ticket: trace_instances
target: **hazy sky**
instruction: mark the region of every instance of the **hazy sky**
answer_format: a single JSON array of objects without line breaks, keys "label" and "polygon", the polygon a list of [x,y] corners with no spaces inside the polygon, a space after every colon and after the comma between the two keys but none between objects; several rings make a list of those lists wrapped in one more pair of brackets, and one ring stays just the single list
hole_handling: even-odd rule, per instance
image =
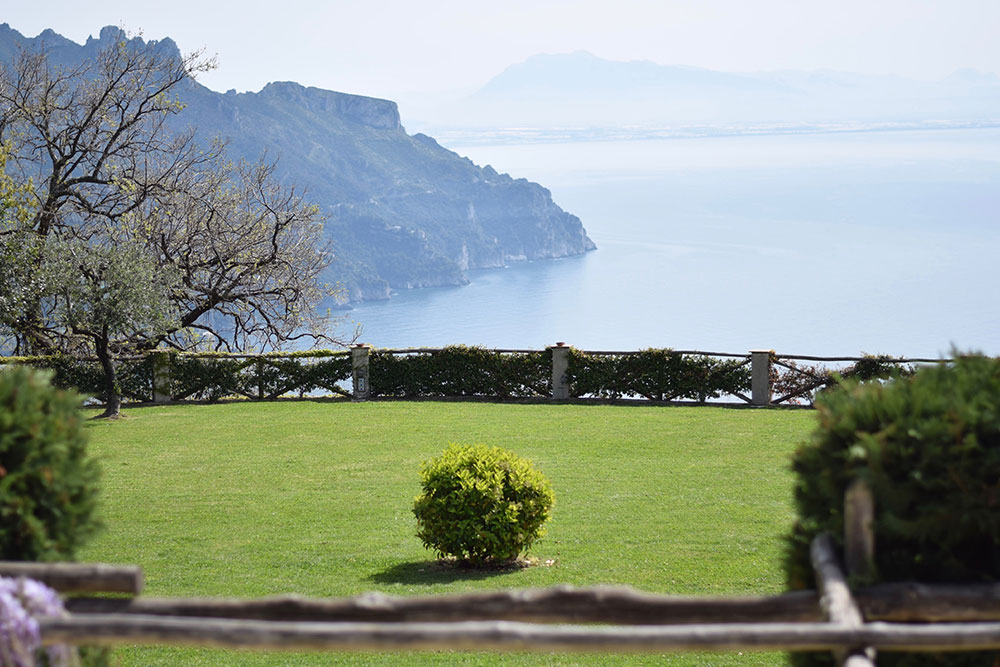
[{"label": "hazy sky", "polygon": [[509,65],[534,54],[588,50],[601,57],[618,60],[645,60],[733,71],[828,68],[867,73],[893,73],[919,78],[940,78],[963,66],[1000,74],[1000,0],[600,0],[507,0],[487,3],[474,0],[330,0],[241,0],[174,0],[154,3],[114,0],[60,0],[38,3],[4,0],[0,19],[29,37],[48,27],[79,43],[109,24],[144,33],[146,39],[173,38],[184,52],[202,48],[218,56],[219,69],[202,77],[202,83],[216,90],[257,90],[271,80],[289,80],[341,91],[385,97],[477,87]]}]

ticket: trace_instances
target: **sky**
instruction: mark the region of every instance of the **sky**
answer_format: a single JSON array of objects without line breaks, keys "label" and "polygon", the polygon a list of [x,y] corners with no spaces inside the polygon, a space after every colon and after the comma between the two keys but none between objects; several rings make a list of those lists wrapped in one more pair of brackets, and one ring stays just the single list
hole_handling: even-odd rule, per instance
[{"label": "sky", "polygon": [[394,99],[414,94],[473,91],[508,66],[535,54],[585,50],[611,60],[647,60],[666,65],[685,65],[727,71],[805,70],[824,69],[936,79],[963,67],[1000,74],[1000,0],[687,0],[509,0],[487,3],[474,0],[284,1],[175,0],[152,3],[116,0],[54,0],[43,3],[3,1],[0,19],[30,38],[48,27],[79,43],[106,25],[117,25],[152,40],[170,36],[184,52],[202,49],[218,58],[218,67],[199,80],[213,90],[257,91],[270,81],[287,80],[339,91]]}]

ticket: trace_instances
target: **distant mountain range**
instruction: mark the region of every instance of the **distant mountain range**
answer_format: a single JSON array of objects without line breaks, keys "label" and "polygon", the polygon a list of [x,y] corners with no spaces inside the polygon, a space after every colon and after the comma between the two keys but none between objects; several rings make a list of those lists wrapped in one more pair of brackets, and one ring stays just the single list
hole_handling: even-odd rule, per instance
[{"label": "distant mountain range", "polygon": [[1000,121],[1000,77],[964,69],[941,81],[918,81],[896,76],[863,75],[824,70],[735,73],[680,66],[665,66],[646,61],[619,62],[603,59],[586,52],[533,56],[502,71],[473,95],[435,107],[426,103],[414,112],[426,127],[605,127],[687,125],[703,123],[725,123],[920,122],[942,120],[982,121],[988,119]]},{"label": "distant mountain range", "polygon": [[[178,130],[193,124],[205,142],[218,135],[229,140],[231,156],[257,160],[265,150],[271,158],[280,158],[279,174],[285,181],[308,189],[308,197],[330,216],[325,229],[334,244],[336,256],[329,278],[346,286],[350,300],[387,299],[392,289],[464,284],[468,269],[501,267],[510,262],[577,255],[595,248],[579,219],[557,207],[545,187],[477,165],[444,148],[429,136],[405,132],[395,102],[305,87],[291,82],[273,82],[257,93],[218,93],[190,80],[177,93],[187,107],[170,121]],[[81,46],[49,30],[29,39],[2,23],[0,27],[0,61],[10,62],[20,49],[46,48],[54,62],[69,66],[80,62],[122,37],[120,29],[107,26]],[[180,55],[172,39],[161,39],[155,44],[169,53]]]}]

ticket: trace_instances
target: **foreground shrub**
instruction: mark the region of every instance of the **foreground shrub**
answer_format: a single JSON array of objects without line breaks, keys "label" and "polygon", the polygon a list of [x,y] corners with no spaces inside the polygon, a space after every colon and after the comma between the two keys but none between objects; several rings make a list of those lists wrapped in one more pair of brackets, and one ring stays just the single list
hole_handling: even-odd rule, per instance
[{"label": "foreground shrub", "polygon": [[[959,357],[952,366],[941,365],[920,369],[915,375],[882,383],[848,384],[817,399],[819,425],[808,442],[797,451],[793,465],[797,478],[795,491],[798,519],[788,542],[786,570],[791,588],[814,587],[808,552],[810,539],[824,531],[843,539],[843,493],[852,479],[861,478],[871,486],[876,506],[875,581],[970,582],[996,582],[1000,576],[1000,360],[978,357]],[[878,665],[951,665],[994,664],[1000,654],[962,653],[936,655],[880,653]],[[830,664],[816,654],[796,657],[797,664]]]},{"label": "foreground shrub", "polygon": [[97,527],[94,513],[98,490],[98,470],[95,462],[86,456],[84,435],[78,410],[81,400],[77,394],[53,388],[50,384],[50,373],[23,367],[15,367],[0,372],[0,559],[19,560],[69,560]]},{"label": "foreground shrub", "polygon": [[425,462],[421,468],[423,493],[415,499],[414,512],[417,519],[417,535],[426,547],[432,549],[442,557],[451,557],[478,566],[512,562],[544,534],[543,525],[549,517],[554,498],[550,483],[526,460],[500,447],[450,445],[440,457]]}]

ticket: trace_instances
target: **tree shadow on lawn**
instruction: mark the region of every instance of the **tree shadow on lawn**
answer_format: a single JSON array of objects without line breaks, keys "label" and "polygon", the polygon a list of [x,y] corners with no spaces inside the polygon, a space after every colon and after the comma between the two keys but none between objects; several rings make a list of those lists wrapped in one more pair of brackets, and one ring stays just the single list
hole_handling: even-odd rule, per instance
[{"label": "tree shadow on lawn", "polygon": [[475,581],[493,578],[513,573],[523,569],[523,565],[518,563],[497,567],[478,568],[446,561],[414,561],[397,564],[369,576],[366,580],[379,584],[433,585],[461,581]]}]

